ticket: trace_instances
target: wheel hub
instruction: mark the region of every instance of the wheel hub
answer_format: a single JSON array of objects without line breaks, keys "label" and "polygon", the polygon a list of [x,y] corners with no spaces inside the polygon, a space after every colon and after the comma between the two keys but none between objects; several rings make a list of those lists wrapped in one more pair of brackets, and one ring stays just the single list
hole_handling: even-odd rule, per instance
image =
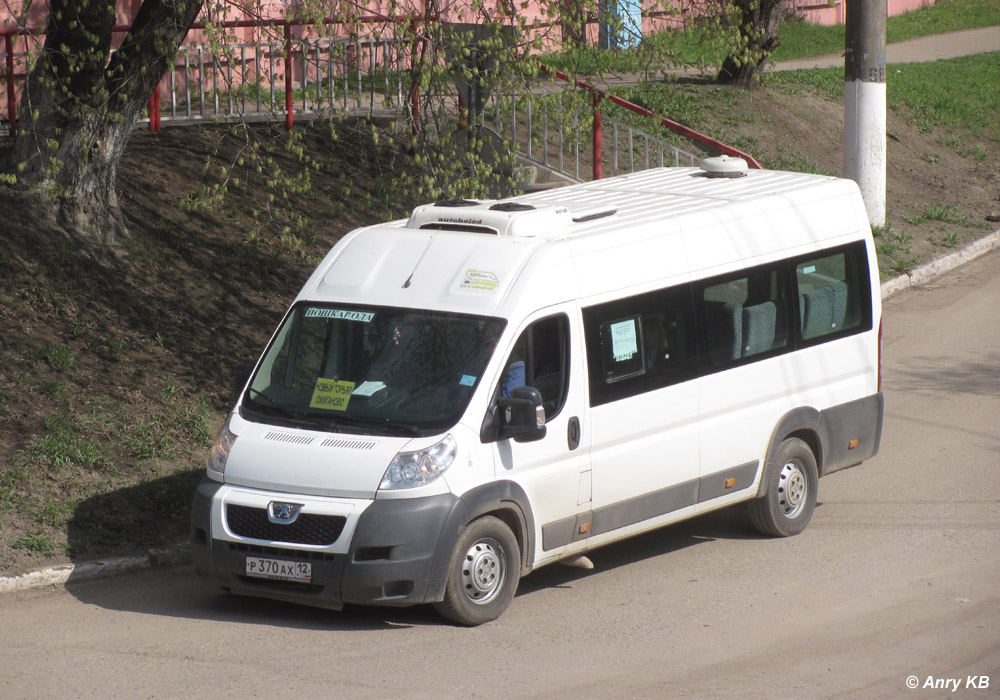
[{"label": "wheel hub", "polygon": [[801,468],[796,462],[790,462],[785,464],[779,475],[778,491],[779,497],[779,506],[786,518],[796,518],[804,507],[807,497],[807,481]]},{"label": "wheel hub", "polygon": [[492,601],[502,589],[505,578],[504,558],[500,545],[491,540],[482,540],[473,544],[467,551],[463,562],[462,577],[463,588],[471,601],[477,604],[484,605]]}]

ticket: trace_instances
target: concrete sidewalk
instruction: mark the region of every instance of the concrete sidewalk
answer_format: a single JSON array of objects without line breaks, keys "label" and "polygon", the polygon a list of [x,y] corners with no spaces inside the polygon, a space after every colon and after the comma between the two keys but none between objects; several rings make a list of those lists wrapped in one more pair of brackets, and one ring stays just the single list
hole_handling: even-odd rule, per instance
[{"label": "concrete sidewalk", "polygon": [[[920,37],[886,45],[886,64],[927,62],[996,51],[1000,51],[1000,25]],[[843,51],[835,54],[768,63],[764,73],[780,71],[821,68],[844,67]],[[657,81],[656,77],[650,77],[637,73],[610,73],[603,76],[579,76],[601,90],[613,92],[616,86],[634,85],[647,80]],[[713,67],[707,69],[681,68],[666,70],[667,74],[679,77],[703,79],[714,79],[718,69]],[[544,78],[539,84],[540,88],[549,91],[558,91],[565,88],[566,82]]]},{"label": "concrete sidewalk", "polygon": [[[920,37],[886,45],[886,64],[925,62],[990,52],[1000,51],[1000,26],[995,26]],[[769,65],[768,70],[772,71],[840,67],[844,66],[844,57],[843,52],[823,56],[790,60]]]}]

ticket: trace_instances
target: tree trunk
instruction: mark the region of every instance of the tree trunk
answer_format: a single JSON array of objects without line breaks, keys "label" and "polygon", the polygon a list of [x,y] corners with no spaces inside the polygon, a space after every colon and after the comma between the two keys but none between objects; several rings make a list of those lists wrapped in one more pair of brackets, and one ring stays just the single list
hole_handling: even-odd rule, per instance
[{"label": "tree trunk", "polygon": [[732,52],[725,60],[716,77],[716,83],[730,84],[747,89],[755,87],[759,84],[759,78],[764,69],[767,58],[780,44],[777,34],[780,17],[779,5],[781,0],[735,0],[734,4],[738,9],[741,16],[739,29],[740,39],[740,47]]},{"label": "tree trunk", "polygon": [[585,3],[578,0],[561,0],[559,12],[562,46],[564,50],[571,48],[582,48],[586,46],[586,20],[592,3]]},{"label": "tree trunk", "polygon": [[82,244],[114,244],[126,230],[116,194],[117,168],[133,128],[203,4],[203,0],[145,0],[120,48],[111,56],[111,30],[114,23],[114,0],[51,0],[43,50],[29,74],[21,100],[18,135],[4,171],[15,174],[19,188],[28,190],[54,208],[57,221],[68,234]]}]

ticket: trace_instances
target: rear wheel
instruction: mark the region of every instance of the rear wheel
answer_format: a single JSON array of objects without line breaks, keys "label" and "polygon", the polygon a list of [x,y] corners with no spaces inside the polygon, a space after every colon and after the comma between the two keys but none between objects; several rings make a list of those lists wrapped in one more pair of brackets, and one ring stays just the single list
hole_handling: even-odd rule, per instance
[{"label": "rear wheel", "polygon": [[520,551],[515,536],[504,522],[493,516],[484,516],[469,524],[460,537],[453,555],[443,602],[435,603],[436,610],[447,619],[462,625],[473,626],[498,618],[512,601],[520,578]]},{"label": "rear wheel", "polygon": [[752,522],[756,529],[765,534],[782,537],[797,534],[804,530],[812,516],[817,499],[818,473],[815,457],[807,444],[800,439],[790,438],[779,445],[778,449],[766,466],[764,476],[766,480],[764,495],[750,502],[749,509]]}]

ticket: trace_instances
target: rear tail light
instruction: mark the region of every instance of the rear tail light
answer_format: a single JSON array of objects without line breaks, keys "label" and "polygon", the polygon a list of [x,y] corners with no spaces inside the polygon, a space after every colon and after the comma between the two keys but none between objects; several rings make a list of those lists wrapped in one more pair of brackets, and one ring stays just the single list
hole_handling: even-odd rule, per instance
[{"label": "rear tail light", "polygon": [[882,346],[883,342],[882,337],[882,319],[880,319],[878,334],[878,348],[877,389],[880,393],[882,390]]}]

